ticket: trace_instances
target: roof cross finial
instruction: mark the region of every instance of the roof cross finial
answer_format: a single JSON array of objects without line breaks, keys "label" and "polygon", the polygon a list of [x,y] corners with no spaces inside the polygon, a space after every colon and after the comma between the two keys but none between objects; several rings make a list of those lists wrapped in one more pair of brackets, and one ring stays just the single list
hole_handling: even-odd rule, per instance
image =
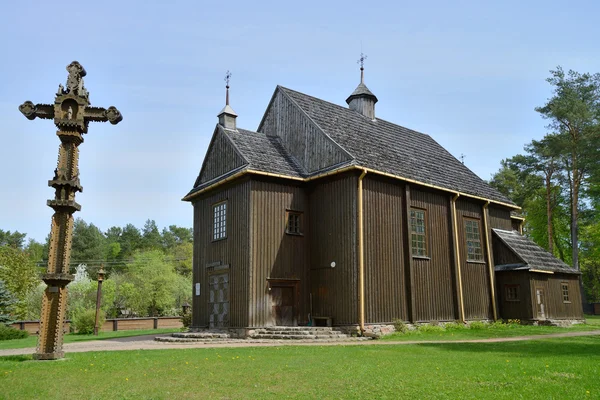
[{"label": "roof cross finial", "polygon": [[229,85],[230,79],[232,75],[230,71],[228,70],[227,70],[225,78],[226,86],[226,105],[229,105]]},{"label": "roof cross finial", "polygon": [[464,165],[464,160],[466,156],[462,153],[461,152],[460,158],[463,165]]},{"label": "roof cross finial", "polygon": [[361,83],[365,82],[364,81],[364,61],[368,58],[366,57],[368,56],[361,52],[361,56],[357,62],[361,67],[360,66],[361,74]]}]

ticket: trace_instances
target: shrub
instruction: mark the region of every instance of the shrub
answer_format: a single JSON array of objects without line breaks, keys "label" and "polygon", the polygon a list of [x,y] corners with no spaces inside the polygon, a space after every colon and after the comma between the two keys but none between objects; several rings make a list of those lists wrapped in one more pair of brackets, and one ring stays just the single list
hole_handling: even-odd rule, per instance
[{"label": "shrub", "polygon": [[27,331],[19,330],[13,328],[4,324],[0,323],[0,341],[5,340],[19,339],[28,337],[29,335]]},{"label": "shrub", "polygon": [[395,329],[396,332],[403,333],[407,333],[409,330],[409,328],[407,324],[403,321],[398,319],[393,321],[393,325]]},{"label": "shrub", "polygon": [[478,330],[482,330],[487,328],[489,326],[483,322],[479,321],[472,321],[469,325],[469,329]]},{"label": "shrub", "polygon": [[[71,325],[75,332],[79,334],[91,334],[94,332],[95,320],[95,309],[78,309],[74,314],[72,320]],[[101,327],[105,321],[105,315],[103,311],[100,311],[99,316],[99,326]]]},{"label": "shrub", "polygon": [[463,323],[459,322],[450,322],[445,324],[445,329],[450,331],[457,330],[461,330],[468,329],[468,326]]},{"label": "shrub", "polygon": [[188,313],[183,313],[181,314],[181,318],[183,326],[182,330],[186,330],[189,329],[190,326],[192,321],[192,313],[190,312],[186,312]]},{"label": "shrub", "polygon": [[440,333],[444,332],[444,328],[438,325],[430,325],[423,324],[418,327],[418,332],[423,333]]}]

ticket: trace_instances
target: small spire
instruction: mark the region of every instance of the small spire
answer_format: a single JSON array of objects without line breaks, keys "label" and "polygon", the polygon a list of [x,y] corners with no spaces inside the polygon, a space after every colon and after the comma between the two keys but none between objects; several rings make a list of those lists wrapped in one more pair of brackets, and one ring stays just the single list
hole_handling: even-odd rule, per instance
[{"label": "small spire", "polygon": [[229,82],[232,75],[230,71],[228,70],[227,70],[225,78],[226,86],[226,105],[229,105],[229,87],[230,89]]},{"label": "small spire", "polygon": [[361,83],[364,83],[364,61],[368,58],[366,57],[368,56],[361,52],[361,56],[357,62],[361,67],[360,66],[361,74]]},{"label": "small spire", "polygon": [[230,86],[229,85],[230,79],[232,75],[228,69],[225,76],[226,88],[226,104],[225,106],[218,115],[219,120],[219,124],[225,128],[228,129],[236,130],[236,119],[237,115],[234,110],[230,107],[229,102],[229,90]]}]

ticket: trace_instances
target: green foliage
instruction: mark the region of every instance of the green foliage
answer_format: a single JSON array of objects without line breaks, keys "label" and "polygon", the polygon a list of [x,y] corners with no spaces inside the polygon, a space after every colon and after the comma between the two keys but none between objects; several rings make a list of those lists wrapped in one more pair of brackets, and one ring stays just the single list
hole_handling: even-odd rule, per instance
[{"label": "green foliage", "polygon": [[467,329],[470,327],[469,326],[463,323],[459,322],[448,322],[450,323],[446,323],[444,327],[447,331],[454,331]]},{"label": "green foliage", "polygon": [[445,332],[444,327],[437,325],[425,324],[421,324],[417,326],[417,332],[420,333],[441,333]]},{"label": "green foliage", "polygon": [[25,302],[25,313],[24,320],[39,320],[41,315],[42,301],[44,293],[46,286],[42,281],[37,286],[28,293]]},{"label": "green foliage", "polygon": [[[95,322],[95,317],[96,313],[95,309],[78,309],[73,315],[71,322],[71,327],[76,333],[81,334],[91,334],[94,332]],[[101,327],[105,321],[105,315],[103,311],[100,311],[99,316],[99,327]]]},{"label": "green foliage", "polygon": [[77,218],[74,223],[73,234],[71,258],[74,261],[81,261],[84,263],[88,260],[93,260],[100,261],[105,259],[106,249],[106,239],[102,232],[93,224],[87,224],[82,218]]},{"label": "green foliage", "polygon": [[6,286],[3,280],[0,280],[0,325],[11,324],[14,320],[13,316],[15,312],[15,306],[17,302],[17,298],[10,291]]},{"label": "green foliage", "polygon": [[483,323],[485,322],[477,321],[473,321],[469,323],[469,329],[474,330],[479,330],[486,329],[488,326],[488,324]]},{"label": "green foliage", "polygon": [[4,324],[0,323],[0,341],[10,340],[17,339],[21,339],[25,338],[29,336],[28,332],[26,331],[15,329],[11,327]]},{"label": "green foliage", "polygon": [[0,229],[0,246],[6,246],[15,248],[22,249],[23,245],[26,235],[25,233],[21,233],[17,231],[12,232]]},{"label": "green foliage", "polygon": [[30,291],[34,289],[39,284],[40,280],[38,270],[35,265],[24,251],[17,248],[2,246],[0,249],[0,280],[3,280],[7,288],[17,299],[15,306],[14,316],[17,318],[24,318],[26,313],[26,299]]},{"label": "green foliage", "polygon": [[402,320],[398,319],[393,321],[393,325],[395,329],[395,331],[401,333],[405,333],[409,331],[409,327],[408,327],[407,323]]}]

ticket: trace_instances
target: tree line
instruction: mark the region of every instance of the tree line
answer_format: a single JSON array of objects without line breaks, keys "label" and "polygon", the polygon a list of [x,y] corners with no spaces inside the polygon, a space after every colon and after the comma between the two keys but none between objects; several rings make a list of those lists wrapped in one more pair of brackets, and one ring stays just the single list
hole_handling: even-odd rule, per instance
[{"label": "tree line", "polygon": [[490,183],[520,206],[525,217],[524,233],[545,249],[582,272],[583,294],[589,302],[600,302],[600,74],[579,73],[571,70],[566,72],[559,66],[547,80],[553,90],[552,95],[545,104],[535,109],[548,123],[546,135],[540,140],[533,140],[524,147],[524,152],[502,161],[500,170],[492,176]]},{"label": "tree line", "polygon": [[[107,317],[175,315],[180,313],[182,303],[191,302],[191,287],[193,236],[192,229],[171,225],[160,230],[154,220],[147,220],[141,229],[129,223],[122,227],[114,226],[103,232],[93,224],[77,218],[74,222],[70,272],[75,275],[75,280],[68,286],[69,302],[67,317],[72,319],[76,314],[95,309],[98,270],[102,266],[106,273],[103,289],[102,309]],[[13,319],[39,319],[42,297],[45,286],[40,278],[46,267],[48,258],[49,236],[43,244],[18,231],[11,232],[0,229],[0,281],[4,282],[7,290],[15,297],[16,303],[12,308]]]}]

